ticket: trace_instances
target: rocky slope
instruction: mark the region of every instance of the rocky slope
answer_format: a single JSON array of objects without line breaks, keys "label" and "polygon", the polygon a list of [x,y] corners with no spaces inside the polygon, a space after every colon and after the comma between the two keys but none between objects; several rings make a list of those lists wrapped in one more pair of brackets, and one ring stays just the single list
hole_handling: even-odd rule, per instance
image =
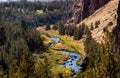
[{"label": "rocky slope", "polygon": [[[120,2],[119,0],[118,11],[117,12],[118,16],[117,21],[117,25],[113,30],[113,34],[115,37],[114,41],[113,39],[114,42],[117,46],[114,47],[117,48],[120,50]],[[119,55],[119,54],[118,53],[118,55]]]},{"label": "rocky slope", "polygon": [[[94,28],[95,29],[91,31],[92,33],[92,37],[98,42],[103,42],[104,33],[103,32],[105,28],[106,30],[106,27],[109,31],[113,31],[111,30],[116,26],[117,16],[117,12],[119,0],[112,0],[110,1],[105,5],[96,11],[90,16],[79,23],[78,25],[83,23],[88,24],[86,25],[90,28],[92,24]],[[95,27],[95,22],[97,21],[101,22],[100,23],[96,29]]]},{"label": "rocky slope", "polygon": [[111,0],[79,0],[75,2],[72,8],[72,12],[71,10],[72,14],[72,16],[70,20],[69,19],[67,23],[72,23],[76,24],[81,22],[81,21],[89,16],[93,13],[99,8],[106,4],[106,3],[110,1]]}]

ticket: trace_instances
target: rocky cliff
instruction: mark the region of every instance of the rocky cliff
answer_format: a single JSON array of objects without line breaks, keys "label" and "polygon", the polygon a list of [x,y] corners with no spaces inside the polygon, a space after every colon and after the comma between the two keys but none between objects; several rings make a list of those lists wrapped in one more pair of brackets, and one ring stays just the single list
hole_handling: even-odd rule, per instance
[{"label": "rocky cliff", "polygon": [[117,46],[114,48],[118,48],[120,51],[120,0],[119,3],[117,13],[118,17],[117,20],[117,24],[115,28],[113,30],[113,35],[115,36],[115,40],[113,40],[114,42]]},{"label": "rocky cliff", "polygon": [[[104,35],[104,30],[107,29],[108,29],[111,33],[113,29],[117,24],[117,13],[119,0],[112,0],[108,2],[108,3],[97,10],[91,15],[87,18],[82,21],[78,24],[76,25],[78,26],[83,23],[85,23],[90,29],[92,24],[94,28],[95,29],[91,30],[92,34],[92,37],[98,42],[103,42],[104,40],[103,41]],[[95,25],[98,20],[99,22],[99,23],[98,27],[95,27]]]},{"label": "rocky cliff", "polygon": [[67,23],[73,23],[75,24],[79,23],[84,19],[88,17],[92,14],[98,9],[104,5],[111,0],[78,0],[80,1],[76,1],[73,6],[71,12],[72,10],[72,16],[70,20],[69,19]]}]

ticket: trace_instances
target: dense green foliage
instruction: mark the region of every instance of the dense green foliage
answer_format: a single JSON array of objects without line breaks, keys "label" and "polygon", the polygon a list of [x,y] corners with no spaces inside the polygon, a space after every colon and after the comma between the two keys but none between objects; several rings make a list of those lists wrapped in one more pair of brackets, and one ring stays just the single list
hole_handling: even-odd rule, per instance
[{"label": "dense green foliage", "polygon": [[61,35],[65,35],[65,27],[63,22],[59,22],[58,27],[59,25],[59,34]]},{"label": "dense green foliage", "polygon": [[3,23],[0,22],[0,46],[4,45],[6,40],[5,32],[5,28]]},{"label": "dense green foliage", "polygon": [[[0,32],[1,36],[0,38],[1,42],[0,49],[0,78],[54,78],[52,77],[58,78],[62,77],[63,78],[70,77],[72,73],[72,70],[68,69],[64,67],[58,66],[58,64],[63,64],[68,57],[68,56],[63,54],[57,53],[53,51],[47,50],[46,51],[41,38],[41,35],[36,30],[36,29],[28,27],[25,21],[23,20],[22,19],[20,27],[19,25],[0,22],[0,26],[1,28],[3,27],[4,29],[5,30]],[[60,58],[63,57],[62,59]],[[4,36],[4,40],[3,38]]]},{"label": "dense green foliage", "polygon": [[14,24],[12,24],[0,22],[0,41],[1,39],[0,44],[0,68],[1,66],[0,70],[1,74],[0,72],[0,77],[5,78],[3,77],[8,78],[19,78],[17,77],[24,78],[34,76],[35,76],[34,73],[35,67],[35,63],[33,59],[32,53],[41,53],[45,50],[44,47],[42,40],[41,40],[39,32],[38,33],[35,29],[29,28],[28,27],[25,22],[26,21],[22,21],[21,24],[21,26],[17,26]]},{"label": "dense green foliage", "polygon": [[1,16],[3,21],[7,22],[18,23],[22,20],[24,19],[29,26],[38,26],[43,25],[49,23],[49,24],[54,23],[55,23],[60,20],[62,19],[66,19],[70,16],[70,12],[69,10],[73,1],[65,0],[64,1],[60,1],[46,2],[39,2],[41,1],[34,2],[22,1],[14,2],[10,2],[0,3],[0,16]]},{"label": "dense green foliage", "polygon": [[83,23],[83,24],[77,27],[74,25],[65,26],[63,22],[60,22],[59,25],[59,33],[60,35],[64,35],[73,36],[74,38],[74,40],[78,40],[82,39],[84,35],[89,34],[90,34],[89,28]]}]

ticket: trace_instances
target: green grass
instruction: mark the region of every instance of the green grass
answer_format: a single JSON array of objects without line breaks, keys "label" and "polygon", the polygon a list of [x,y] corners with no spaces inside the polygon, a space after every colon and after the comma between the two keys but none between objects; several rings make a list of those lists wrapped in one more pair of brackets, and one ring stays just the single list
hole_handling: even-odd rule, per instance
[{"label": "green grass", "polygon": [[82,45],[78,43],[76,42],[78,41],[73,40],[70,38],[66,36],[58,36],[60,35],[56,36],[62,39],[60,40],[63,40],[64,44],[68,45],[69,47],[74,48],[75,52],[79,53],[80,55],[81,53],[81,57],[82,56],[80,60],[77,61],[77,64],[80,65],[81,64],[83,59],[84,59],[85,55],[86,55],[83,49],[84,48],[83,45]]},{"label": "green grass", "polygon": [[[33,54],[34,58],[34,59],[39,61],[39,60],[44,59],[45,56],[47,59],[48,59],[52,66],[61,65],[66,64],[64,63],[68,60],[69,56],[69,55],[58,52],[54,50],[50,50],[52,49],[48,50],[41,55],[37,54]],[[42,59],[42,57],[43,57],[43,58]]]},{"label": "green grass", "polygon": [[39,14],[44,14],[44,11],[42,10],[36,10],[36,13]]},{"label": "green grass", "polygon": [[84,46],[78,43],[76,43],[78,42],[74,40],[67,36],[63,36],[56,34],[50,34],[50,35],[60,38],[63,42],[63,43],[67,45],[71,48],[72,48],[77,52],[81,54],[82,56],[86,56],[85,55],[84,49],[83,51]]},{"label": "green grass", "polygon": [[73,75],[73,70],[72,69],[68,69],[62,66],[54,66],[54,68],[53,66],[51,70],[54,75],[54,78],[59,78],[58,75],[61,75],[65,78],[71,78],[72,73]]},{"label": "green grass", "polygon": [[74,50],[75,52],[74,48],[72,48],[65,44],[59,43],[51,47],[51,49],[60,51],[61,50],[73,52]]},{"label": "green grass", "polygon": [[71,78],[72,73],[73,75],[73,70],[71,69],[66,68],[63,66],[58,66],[64,64],[65,64],[66,61],[69,57],[69,55],[57,52],[54,50],[49,50],[49,53],[45,53],[45,55],[48,59],[50,62],[52,67],[51,70],[52,74],[54,75],[53,78],[60,78],[57,76],[61,74],[61,76],[62,74],[64,78]]},{"label": "green grass", "polygon": [[42,38],[40,39],[42,39],[45,46],[50,46],[48,45],[54,42],[54,41],[50,39],[50,38],[43,34],[39,36]]},{"label": "green grass", "polygon": [[46,56],[49,60],[50,61],[51,61],[52,66],[56,65],[63,64],[66,62],[69,57],[69,55],[57,52],[58,51],[52,50],[48,50],[48,52],[43,54],[45,55],[43,56]]}]

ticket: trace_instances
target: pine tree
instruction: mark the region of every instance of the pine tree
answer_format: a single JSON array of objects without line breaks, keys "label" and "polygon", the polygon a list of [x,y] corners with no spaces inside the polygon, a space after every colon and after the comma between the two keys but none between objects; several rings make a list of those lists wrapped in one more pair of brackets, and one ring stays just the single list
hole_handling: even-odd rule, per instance
[{"label": "pine tree", "polygon": [[6,31],[5,33],[5,27],[4,22],[3,24],[0,20],[0,46],[4,45],[6,40],[6,33],[5,35]]},{"label": "pine tree", "polygon": [[92,24],[91,22],[91,26],[90,30],[94,30],[93,22]]},{"label": "pine tree", "polygon": [[96,21],[95,24],[95,28],[99,28],[98,27],[100,23],[100,21]]},{"label": "pine tree", "polygon": [[51,78],[52,77],[50,71],[50,67],[51,67],[49,62],[47,58],[45,57],[43,61],[39,61],[37,64],[39,65],[36,66],[35,73],[36,76],[34,77],[39,78]]},{"label": "pine tree", "polygon": [[35,64],[32,57],[30,56],[26,50],[24,51],[23,52],[23,53],[21,57],[19,69],[18,69],[20,72],[22,77],[24,78],[28,78],[34,76]]},{"label": "pine tree", "polygon": [[53,30],[57,30],[58,28],[55,24],[52,28]]},{"label": "pine tree", "polygon": [[77,40],[81,39],[85,33],[85,25],[81,25],[78,27],[76,27],[74,34],[74,39]]},{"label": "pine tree", "polygon": [[59,34],[61,35],[65,35],[65,27],[63,23],[64,22],[59,22]]},{"label": "pine tree", "polygon": [[74,40],[79,40],[79,29],[76,27],[74,34]]},{"label": "pine tree", "polygon": [[50,30],[51,29],[49,24],[48,23],[45,27],[45,30]]},{"label": "pine tree", "polygon": [[23,19],[21,22],[21,26],[24,32],[25,31],[29,28],[28,27],[25,21]]},{"label": "pine tree", "polygon": [[14,59],[13,62],[14,60],[13,65],[10,69],[9,67],[9,78],[35,78],[34,69],[35,71],[35,61],[34,63],[33,58],[31,55],[30,56],[26,50],[24,50],[22,55],[19,61],[19,59]]}]

